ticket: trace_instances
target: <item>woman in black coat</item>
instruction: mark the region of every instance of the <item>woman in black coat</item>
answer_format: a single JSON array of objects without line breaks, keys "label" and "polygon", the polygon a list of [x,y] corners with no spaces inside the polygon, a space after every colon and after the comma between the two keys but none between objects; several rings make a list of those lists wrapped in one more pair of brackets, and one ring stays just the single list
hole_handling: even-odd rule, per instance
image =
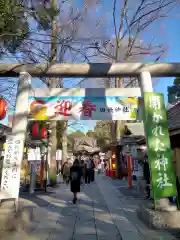
[{"label": "woman in black coat", "polygon": [[72,167],[70,169],[70,175],[71,183],[70,188],[71,186],[71,192],[72,192],[74,196],[73,197],[73,203],[75,204],[77,200],[77,193],[80,192],[80,188],[81,182],[82,171],[81,166],[78,160],[79,159],[75,159],[75,160]]}]

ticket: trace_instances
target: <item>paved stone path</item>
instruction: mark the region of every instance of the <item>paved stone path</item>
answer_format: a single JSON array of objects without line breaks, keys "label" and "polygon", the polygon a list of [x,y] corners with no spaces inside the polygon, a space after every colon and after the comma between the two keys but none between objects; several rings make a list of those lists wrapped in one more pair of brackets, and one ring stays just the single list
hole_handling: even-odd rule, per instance
[{"label": "paved stone path", "polygon": [[[121,188],[118,189],[116,185],[115,187],[113,181],[105,177],[100,177],[97,182],[99,186],[100,184],[101,186],[100,190],[106,200],[107,205],[115,222],[116,225],[121,233],[122,239],[125,240],[131,240],[129,239],[138,240],[172,240],[177,239],[167,232],[157,231],[150,229],[140,221],[137,215],[136,211],[141,201],[139,198],[127,197],[122,194],[120,190]],[[113,195],[114,197],[113,198],[107,197]]]},{"label": "paved stone path", "polygon": [[[96,176],[96,183],[92,183],[91,185],[82,187],[82,191],[79,195],[79,199],[76,205],[72,204],[72,195],[69,190],[69,186],[62,184],[57,188],[47,194],[39,194],[30,198],[29,196],[26,201],[32,214],[32,225],[30,229],[25,231],[21,231],[17,233],[8,233],[10,234],[2,239],[7,240],[54,240],[79,240],[83,239],[90,240],[104,240],[108,239],[115,240],[162,240],[171,240],[175,239],[169,234],[150,230],[141,223],[136,216],[134,206],[129,202],[122,200],[124,199],[117,188],[104,176]],[[22,198],[20,202],[24,202]]]}]

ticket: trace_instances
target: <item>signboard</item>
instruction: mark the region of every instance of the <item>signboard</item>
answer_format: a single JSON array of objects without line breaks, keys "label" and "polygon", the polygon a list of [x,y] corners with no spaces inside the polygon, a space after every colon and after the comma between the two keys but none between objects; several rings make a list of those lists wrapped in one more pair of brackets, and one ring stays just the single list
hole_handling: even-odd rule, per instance
[{"label": "signboard", "polygon": [[144,93],[145,118],[145,127],[147,139],[148,147],[148,155],[152,176],[152,183],[154,198],[158,199],[166,197],[177,196],[175,171],[172,162],[172,152],[169,139],[167,118],[166,113],[163,94],[159,93]]},{"label": "signboard", "polygon": [[7,136],[6,145],[4,156],[4,160],[3,164],[2,175],[1,186],[0,199],[18,198],[19,193],[20,179],[21,162],[23,151],[23,141],[18,138],[15,136]]},{"label": "signboard", "polygon": [[[136,120],[136,116],[138,105],[138,99],[137,94],[139,97],[139,91],[137,89],[129,90],[129,97],[127,90],[117,89],[113,91],[109,91],[103,90],[104,92],[102,94],[102,89],[94,89],[93,88],[94,92],[90,91],[89,93],[84,90],[75,89],[73,93],[71,88],[70,90],[66,90],[66,94],[59,92],[55,95],[52,96],[53,92],[52,92],[47,95],[47,93],[35,94],[29,97],[29,118],[32,120]],[[122,96],[119,94],[122,93]],[[122,92],[125,91],[125,93]]]}]

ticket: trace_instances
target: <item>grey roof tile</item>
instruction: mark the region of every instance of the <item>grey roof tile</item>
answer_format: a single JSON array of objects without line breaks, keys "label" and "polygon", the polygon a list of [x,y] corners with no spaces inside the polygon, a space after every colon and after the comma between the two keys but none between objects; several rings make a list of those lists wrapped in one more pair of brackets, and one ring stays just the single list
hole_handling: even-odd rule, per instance
[{"label": "grey roof tile", "polygon": [[180,102],[178,102],[178,103],[174,105],[174,106],[169,109],[168,109],[167,113],[168,127],[170,130],[175,129],[176,129],[180,128]]}]

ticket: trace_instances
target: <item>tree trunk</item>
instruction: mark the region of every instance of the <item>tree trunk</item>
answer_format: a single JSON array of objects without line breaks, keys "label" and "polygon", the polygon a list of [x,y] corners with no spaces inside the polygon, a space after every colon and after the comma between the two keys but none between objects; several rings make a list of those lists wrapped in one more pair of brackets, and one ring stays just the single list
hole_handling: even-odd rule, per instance
[{"label": "tree trunk", "polygon": [[[66,160],[67,160],[68,152],[68,144],[67,133],[68,121],[63,121],[62,137],[61,140],[62,138],[62,158],[61,167]],[[59,80],[60,84],[60,88],[63,88],[63,80],[62,78]]]},{"label": "tree trunk", "polygon": [[[51,185],[55,185],[56,183],[56,148],[57,144],[56,131],[56,121],[51,121],[50,124],[50,131],[51,129],[50,138],[51,145],[50,148],[50,155],[49,153],[50,159],[50,183]],[[56,17],[55,15],[52,21],[52,34],[51,51],[51,63],[57,63],[57,24]],[[49,80],[49,84],[50,88],[56,88],[57,86],[58,79],[56,78],[50,78]],[[52,0],[52,8],[56,9],[56,0]]]},{"label": "tree trunk", "polygon": [[56,148],[57,144],[56,131],[56,121],[51,121],[50,124],[50,131],[51,129],[50,138],[50,147],[49,145],[50,153],[49,155],[50,159],[50,183],[51,185],[55,185],[56,183]]},{"label": "tree trunk", "polygon": [[68,121],[64,121],[64,125],[62,135],[62,165],[67,159],[68,153],[67,138],[67,131]]}]

